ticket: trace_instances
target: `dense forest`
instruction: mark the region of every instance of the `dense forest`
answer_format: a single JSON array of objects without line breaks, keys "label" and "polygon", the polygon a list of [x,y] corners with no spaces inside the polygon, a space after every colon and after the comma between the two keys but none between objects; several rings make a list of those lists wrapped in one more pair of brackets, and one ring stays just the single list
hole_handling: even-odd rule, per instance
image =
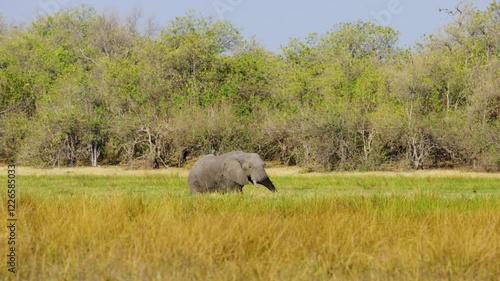
[{"label": "dense forest", "polygon": [[0,161],[40,167],[115,165],[152,168],[182,165],[206,153],[221,153],[236,149],[257,152],[266,160],[288,165],[299,165],[311,170],[373,170],[451,168],[455,167],[485,171],[500,171],[500,4],[494,0],[485,11],[465,2],[453,15],[450,23],[410,48],[399,47],[397,31],[371,22],[356,21],[336,24],[325,34],[312,33],[305,38],[292,39],[278,52],[270,51],[254,39],[245,39],[231,23],[191,12],[159,27],[151,21],[143,22],[136,11],[122,17],[108,13],[103,14],[88,6],[65,10],[18,25],[0,20]]}]

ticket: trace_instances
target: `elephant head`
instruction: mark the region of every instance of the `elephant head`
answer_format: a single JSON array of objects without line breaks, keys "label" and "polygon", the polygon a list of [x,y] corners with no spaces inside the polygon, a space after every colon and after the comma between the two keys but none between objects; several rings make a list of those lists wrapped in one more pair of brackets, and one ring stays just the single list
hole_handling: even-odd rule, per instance
[{"label": "elephant head", "polygon": [[264,185],[273,192],[277,191],[274,185],[268,176],[264,168],[264,163],[258,155],[254,153],[247,153],[239,151],[235,151],[217,156],[209,154],[201,158],[195,163],[188,176],[188,181],[191,192],[198,193],[221,191],[223,192],[230,191],[242,191],[242,187],[249,182],[253,183],[257,187],[258,184]]},{"label": "elephant head", "polygon": [[237,183],[242,186],[249,182],[253,183],[256,188],[259,184],[263,185],[271,191],[276,192],[276,188],[269,178],[264,168],[264,163],[257,153],[232,152],[225,157],[224,168],[224,177]]}]

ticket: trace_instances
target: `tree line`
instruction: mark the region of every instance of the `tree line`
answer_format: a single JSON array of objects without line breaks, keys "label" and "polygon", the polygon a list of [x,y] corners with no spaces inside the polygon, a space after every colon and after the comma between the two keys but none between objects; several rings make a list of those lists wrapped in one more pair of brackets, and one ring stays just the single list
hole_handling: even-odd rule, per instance
[{"label": "tree line", "polygon": [[99,13],[91,6],[82,6],[35,19],[24,25],[9,24],[0,18],[0,161],[42,167],[116,165],[120,164],[141,167],[183,166],[186,161],[207,153],[221,153],[236,149],[257,152],[266,160],[306,167],[312,170],[372,170],[446,168],[457,167],[488,171],[500,171],[500,4],[493,0],[487,9],[480,10],[466,1],[450,23],[410,48],[398,47],[398,31],[370,22],[356,21],[337,24],[324,34],[312,33],[305,38],[293,38],[278,52],[270,51],[254,39],[244,39],[240,31],[229,22],[199,15],[193,12],[174,19],[160,29],[152,21],[139,25],[140,17],[136,11],[125,17]]}]

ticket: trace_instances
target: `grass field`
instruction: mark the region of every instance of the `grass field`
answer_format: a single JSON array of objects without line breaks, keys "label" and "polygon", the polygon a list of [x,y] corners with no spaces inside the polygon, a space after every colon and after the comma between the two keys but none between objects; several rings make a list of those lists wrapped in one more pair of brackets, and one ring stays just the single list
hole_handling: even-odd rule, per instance
[{"label": "grass field", "polygon": [[[271,168],[268,172],[280,192],[273,194],[263,187],[258,189],[248,184],[242,194],[191,195],[188,190],[185,170],[127,171],[117,168],[42,170],[17,168],[17,195],[18,211],[16,253],[18,260],[16,275],[9,273],[5,264],[0,274],[1,280],[498,280],[500,273],[500,175],[451,172],[302,174],[297,170]],[[0,207],[0,220],[7,220],[7,194],[5,190]],[[0,247],[4,260],[8,250],[5,242]],[[7,240],[5,228],[0,233],[2,242]],[[0,168],[1,178],[6,178],[6,168]]]}]

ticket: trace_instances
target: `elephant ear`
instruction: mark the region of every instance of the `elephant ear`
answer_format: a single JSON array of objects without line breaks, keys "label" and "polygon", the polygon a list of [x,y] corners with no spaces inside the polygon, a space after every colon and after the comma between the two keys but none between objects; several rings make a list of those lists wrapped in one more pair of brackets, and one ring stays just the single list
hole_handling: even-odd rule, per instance
[{"label": "elephant ear", "polygon": [[244,172],[241,166],[241,164],[237,159],[233,158],[228,158],[224,163],[224,167],[223,176],[227,179],[237,183],[242,186],[248,183],[248,178]]}]

